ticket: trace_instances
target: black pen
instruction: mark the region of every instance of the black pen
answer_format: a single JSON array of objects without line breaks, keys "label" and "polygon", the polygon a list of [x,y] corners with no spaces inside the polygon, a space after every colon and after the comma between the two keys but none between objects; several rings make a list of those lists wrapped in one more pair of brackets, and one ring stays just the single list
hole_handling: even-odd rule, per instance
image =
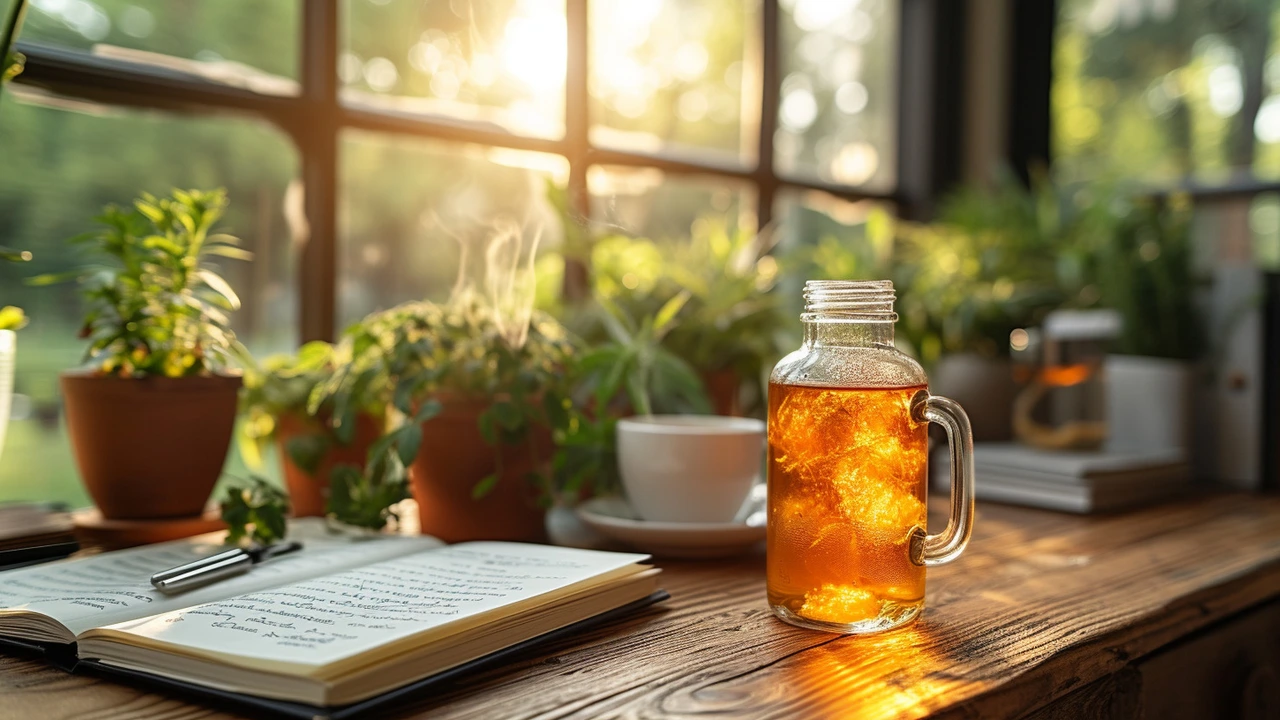
[{"label": "black pen", "polygon": [[246,572],[256,564],[274,557],[301,550],[303,544],[292,541],[245,549],[237,548],[157,573],[151,577],[151,583],[158,590],[167,594],[178,593]]}]

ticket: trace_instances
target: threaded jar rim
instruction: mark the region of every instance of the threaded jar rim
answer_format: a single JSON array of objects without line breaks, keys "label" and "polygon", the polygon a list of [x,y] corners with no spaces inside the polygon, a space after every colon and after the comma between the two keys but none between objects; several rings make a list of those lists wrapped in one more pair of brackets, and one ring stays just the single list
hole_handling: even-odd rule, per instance
[{"label": "threaded jar rim", "polygon": [[896,295],[892,280],[853,281],[833,280],[811,280],[806,282],[804,290],[805,308],[801,318],[805,322],[894,323],[899,318],[894,309]]}]

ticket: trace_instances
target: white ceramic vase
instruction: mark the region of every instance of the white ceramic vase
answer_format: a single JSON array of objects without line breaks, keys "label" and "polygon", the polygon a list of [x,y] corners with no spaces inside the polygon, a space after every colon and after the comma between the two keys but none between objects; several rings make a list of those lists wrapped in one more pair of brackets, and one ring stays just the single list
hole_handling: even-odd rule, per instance
[{"label": "white ceramic vase", "polygon": [[1154,357],[1119,355],[1111,355],[1106,358],[1107,408],[1108,439],[1106,445],[1109,450],[1142,452],[1147,451],[1188,450],[1190,440],[1191,400],[1194,369],[1190,363]]},{"label": "white ceramic vase", "polygon": [[0,330],[0,455],[3,454],[4,443],[7,426],[10,415],[16,351],[16,333],[11,330]]}]

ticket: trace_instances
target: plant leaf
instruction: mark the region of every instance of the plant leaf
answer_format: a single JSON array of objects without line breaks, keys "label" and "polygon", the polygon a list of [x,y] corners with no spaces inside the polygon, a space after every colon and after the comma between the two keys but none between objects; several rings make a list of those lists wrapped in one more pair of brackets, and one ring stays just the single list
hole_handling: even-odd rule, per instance
[{"label": "plant leaf", "polygon": [[254,259],[254,254],[250,251],[241,248],[224,245],[209,245],[204,250],[205,254],[211,255],[215,255],[232,259],[248,261]]},{"label": "plant leaf", "polygon": [[670,329],[675,318],[688,302],[692,296],[691,291],[685,290],[668,300],[653,318],[653,331],[655,338],[660,340]]},{"label": "plant leaf", "polygon": [[478,500],[488,495],[496,486],[498,479],[496,474],[490,474],[481,479],[472,489],[471,496],[473,500]]},{"label": "plant leaf", "polygon": [[203,268],[197,271],[197,274],[204,284],[230,302],[233,310],[238,310],[241,305],[239,298],[229,284],[222,278],[212,271]]}]

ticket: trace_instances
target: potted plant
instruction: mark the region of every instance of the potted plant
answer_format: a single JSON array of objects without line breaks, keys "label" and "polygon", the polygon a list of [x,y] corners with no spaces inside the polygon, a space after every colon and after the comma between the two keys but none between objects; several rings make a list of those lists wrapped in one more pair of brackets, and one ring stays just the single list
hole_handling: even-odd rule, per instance
[{"label": "potted plant", "polygon": [[552,465],[553,506],[549,511],[546,524],[550,539],[557,544],[590,547],[599,540],[581,521],[572,509],[581,499],[620,491],[616,428],[621,416],[651,414],[655,408],[690,408],[704,412],[711,409],[705,386],[694,369],[662,344],[664,339],[678,324],[677,318],[691,297],[686,291],[668,301],[657,313],[636,322],[603,297],[595,307],[609,338],[575,355],[566,374],[573,389],[573,403],[567,406],[565,421],[553,431],[556,451]]},{"label": "potted plant", "polygon": [[[241,377],[234,367],[253,363],[230,329],[227,313],[240,307],[238,297],[210,262],[215,257],[249,259],[235,237],[211,232],[228,205],[225,191],[173,190],[171,197],[157,198],[145,193],[128,210],[109,205],[98,219],[102,229],[72,239],[108,257],[112,264],[78,273],[87,310],[80,335],[89,340],[86,368],[62,373],[61,382],[69,433],[77,463],[89,494],[108,520],[200,516],[223,466],[232,436]],[[44,276],[37,284],[57,279]]]},{"label": "potted plant", "polygon": [[1016,389],[1009,357],[1011,331],[1038,325],[1048,312],[1062,306],[1089,307],[1097,303],[1098,289],[1087,280],[1090,246],[1109,232],[1112,219],[1106,196],[1098,186],[1085,192],[1056,186],[1043,177],[1035,177],[1029,189],[1008,173],[992,188],[966,187],[946,199],[934,224],[899,223],[895,234],[892,276],[898,289],[901,326],[930,372],[931,386],[970,408],[975,440],[1008,440],[1012,430],[1011,406]]},{"label": "potted plant", "polygon": [[[447,303],[412,302],[369,316],[346,333],[337,351],[342,360],[335,375],[312,396],[311,410],[331,401],[338,427],[350,421],[361,399],[379,391],[389,404],[390,429],[369,451],[373,476],[385,471],[394,476],[397,463],[407,468],[423,531],[449,542],[477,539],[538,540],[545,536],[543,519],[548,502],[552,428],[564,426],[571,404],[565,371],[575,350],[562,326],[550,317],[534,311],[524,324],[468,292]],[[341,479],[354,479],[354,472],[345,470]]]},{"label": "potted plant", "polygon": [[238,437],[242,455],[252,467],[261,467],[266,443],[273,443],[280,458],[284,477],[294,516],[325,516],[330,492],[330,476],[335,467],[347,464],[363,470],[370,447],[382,432],[383,413],[376,403],[355,415],[352,422],[334,427],[331,408],[322,405],[315,416],[308,411],[308,402],[316,387],[332,376],[336,369],[333,345],[317,341],[302,346],[295,356],[277,355],[262,360],[261,371],[246,375],[240,398],[241,420]]},{"label": "potted plant", "polygon": [[[686,296],[680,319],[663,337],[660,344],[695,369],[708,391],[714,413],[734,416],[763,408],[765,372],[780,353],[779,333],[784,324],[774,289],[778,266],[762,237],[742,231],[731,231],[720,221],[705,217],[696,222],[689,238],[659,243],[648,239],[613,236],[599,239],[592,250],[592,284],[594,296],[617,307],[623,316],[635,318],[653,316],[676,297]],[[583,335],[597,342],[612,334],[604,326],[584,329]],[[706,412],[701,408],[664,408],[670,410]]]}]

